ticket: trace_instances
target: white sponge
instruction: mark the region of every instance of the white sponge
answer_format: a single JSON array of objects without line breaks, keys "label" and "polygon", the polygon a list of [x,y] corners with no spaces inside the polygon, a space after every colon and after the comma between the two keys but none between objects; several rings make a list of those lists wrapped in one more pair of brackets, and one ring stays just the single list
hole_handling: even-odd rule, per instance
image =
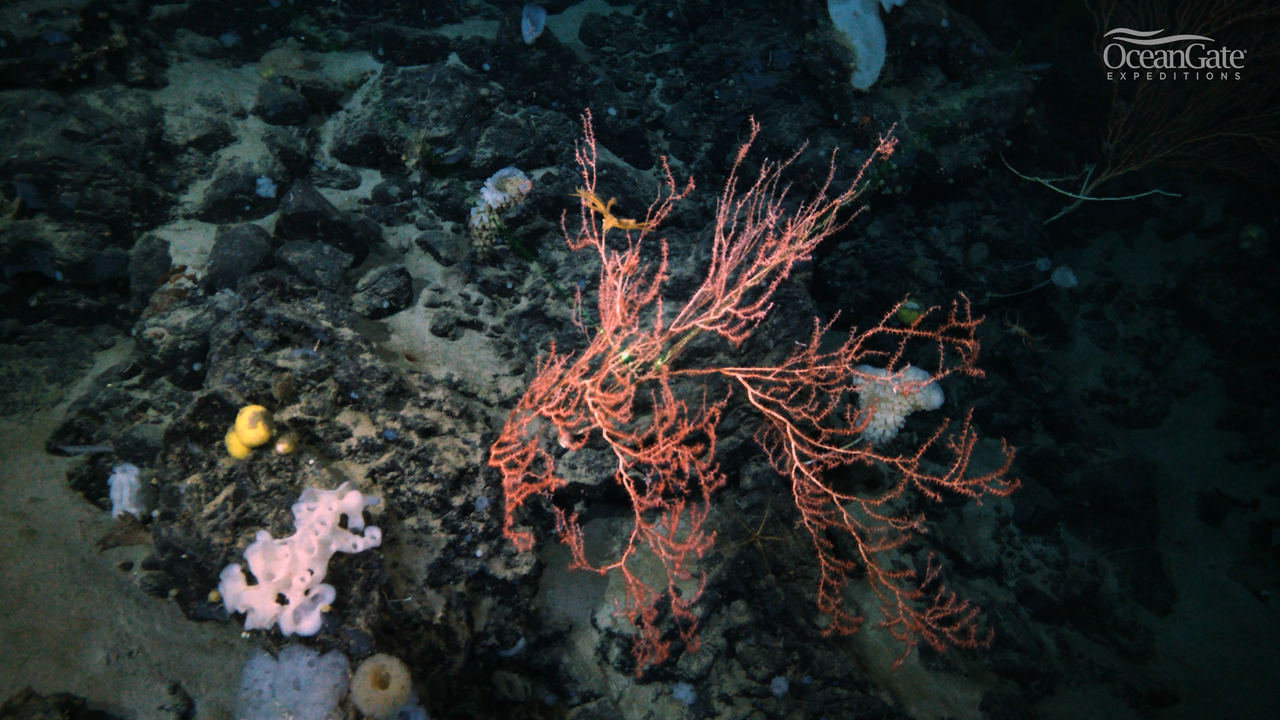
[{"label": "white sponge", "polygon": [[[288,538],[276,540],[265,530],[257,532],[254,542],[243,553],[257,584],[250,585],[240,565],[232,563],[222,570],[218,588],[228,611],[246,613],[244,629],[267,629],[278,622],[282,634],[315,635],[321,627],[322,612],[336,597],[335,588],[322,582],[326,574],[328,561],[335,552],[356,553],[380,545],[382,536],[379,527],[364,528],[363,508],[379,503],[377,498],[367,497],[344,482],[337,490],[305,489],[292,509],[296,522],[296,532]],[[347,519],[345,530],[339,523],[344,515]],[[361,536],[351,531],[364,530]]]},{"label": "white sponge", "polygon": [[260,649],[256,650],[242,670],[235,720],[343,720],[346,715],[338,706],[348,691],[350,672],[348,659],[340,651],[330,651],[322,656],[316,651],[301,645],[291,645],[284,648],[276,659]]},{"label": "white sponge", "polygon": [[927,371],[910,365],[895,373],[879,368],[863,365],[854,369],[862,375],[855,388],[859,395],[859,407],[863,410],[873,407],[870,421],[861,436],[876,445],[894,439],[904,424],[907,415],[918,410],[936,410],[946,401],[943,392]]},{"label": "white sponge", "polygon": [[140,468],[130,463],[123,463],[113,468],[113,473],[108,480],[110,491],[110,498],[112,505],[111,515],[114,520],[127,512],[132,514],[134,518],[140,520],[144,518],[145,512],[141,498],[141,485],[139,477]]},{"label": "white sponge", "polygon": [[886,51],[886,40],[884,27],[880,17],[880,5],[886,13],[893,7],[903,5],[906,0],[828,0],[829,15],[843,42],[854,52],[856,64],[851,76],[851,85],[860,90],[867,90],[878,78],[885,61]]}]

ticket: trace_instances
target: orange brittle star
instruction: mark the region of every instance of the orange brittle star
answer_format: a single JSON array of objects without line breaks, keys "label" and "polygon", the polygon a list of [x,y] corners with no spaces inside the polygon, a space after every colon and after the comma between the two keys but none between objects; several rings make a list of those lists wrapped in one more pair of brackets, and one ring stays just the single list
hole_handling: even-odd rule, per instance
[{"label": "orange brittle star", "polygon": [[592,209],[602,215],[602,233],[606,233],[610,229],[615,227],[624,231],[633,230],[647,231],[652,229],[652,222],[641,222],[631,219],[615,217],[611,212],[611,208],[616,203],[616,198],[610,198],[606,204],[596,194],[584,188],[579,188],[570,195],[584,199]]}]

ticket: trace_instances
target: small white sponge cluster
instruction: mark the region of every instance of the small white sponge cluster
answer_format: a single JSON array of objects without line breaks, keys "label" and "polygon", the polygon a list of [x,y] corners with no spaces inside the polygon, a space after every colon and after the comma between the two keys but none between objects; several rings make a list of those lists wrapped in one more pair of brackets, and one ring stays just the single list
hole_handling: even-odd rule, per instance
[{"label": "small white sponge cluster", "polygon": [[[229,565],[221,571],[218,589],[229,612],[245,612],[245,630],[267,629],[278,622],[281,634],[315,635],[321,627],[323,610],[335,600],[336,590],[323,582],[330,558],[336,552],[357,553],[380,545],[382,534],[378,527],[365,527],[362,513],[365,508],[379,503],[377,498],[365,496],[345,482],[334,491],[307,488],[292,507],[297,531],[289,538],[275,539],[265,530],[258,531],[253,542],[243,553],[257,584],[250,585],[239,563]],[[345,515],[346,529],[340,524]],[[360,536],[351,531],[364,531]]]},{"label": "small white sponge cluster", "polygon": [[876,445],[894,439],[905,423],[906,416],[917,410],[935,410],[942,406],[945,400],[943,392],[927,371],[910,365],[895,373],[879,368],[863,365],[854,369],[863,376],[855,387],[859,395],[859,407],[863,410],[874,407],[870,421],[861,436]]},{"label": "small white sponge cluster", "polygon": [[500,215],[503,211],[522,202],[532,189],[532,182],[523,172],[514,167],[507,167],[498,171],[486,181],[480,192],[480,196],[470,213],[470,226],[473,244],[480,256],[486,254],[493,245],[497,237],[501,221]]}]

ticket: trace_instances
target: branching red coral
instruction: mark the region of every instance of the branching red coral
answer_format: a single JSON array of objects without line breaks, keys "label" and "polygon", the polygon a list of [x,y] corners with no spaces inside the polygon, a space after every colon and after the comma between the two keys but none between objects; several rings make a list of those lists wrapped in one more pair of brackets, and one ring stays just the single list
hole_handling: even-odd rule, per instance
[{"label": "branching red coral", "polygon": [[[557,535],[571,548],[573,567],[621,575],[626,594],[617,609],[635,628],[637,672],[667,659],[670,647],[660,608],[668,607],[678,636],[689,647],[697,646],[695,606],[706,578],[699,573],[697,591],[682,593],[679,587],[695,577],[695,563],[715,542],[706,525],[709,496],[726,481],[714,460],[717,429],[729,398],[706,399],[727,380],[764,419],[757,437],[777,472],[788,479],[803,525],[812,538],[820,570],[817,607],[831,618],[829,632],[853,632],[862,620],[847,609],[844,589],[850,575],[862,568],[881,603],[887,629],[910,649],[922,641],[936,648],[982,645],[975,608],[940,585],[937,565],[931,559],[919,577],[885,558],[925,528],[923,518],[900,501],[910,489],[936,501],[944,490],[975,498],[1009,494],[1017,484],[1005,479],[1012,453],[1006,448],[1003,466],[986,474],[970,475],[968,463],[977,440],[967,416],[951,434],[944,424],[913,449],[900,453],[885,451],[860,438],[877,406],[860,407],[854,395],[869,379],[893,383],[893,392],[919,393],[926,383],[899,377],[913,342],[930,345],[936,358],[932,382],[956,373],[978,377],[976,327],[967,300],[961,297],[944,317],[936,307],[908,328],[892,325],[893,310],[876,326],[850,335],[836,350],[822,350],[830,326],[816,325],[810,341],[776,367],[683,367],[676,361],[687,344],[701,333],[715,333],[736,346],[748,338],[770,311],[773,295],[797,263],[806,262],[820,243],[850,222],[836,215],[860,195],[869,166],[894,152],[895,139],[884,137],[845,191],[832,195],[834,156],[825,182],[807,201],[789,204],[783,174],[799,153],[782,162],[764,162],[752,187],[739,192],[741,166],[760,129],[753,121],[718,202],[709,271],[699,289],[671,316],[663,308],[662,286],[667,277],[667,245],[658,239],[655,261],[646,262],[642,251],[675,205],[693,190],[692,180],[680,188],[663,159],[664,188],[641,221],[616,218],[597,192],[596,141],[588,114],[578,152],[580,221],[575,234],[562,222],[571,249],[594,249],[601,263],[595,324],[578,323],[591,339],[586,349],[571,357],[550,350],[492,448],[489,463],[502,474],[505,503],[504,532],[521,552],[533,548],[533,534],[518,525],[518,511],[534,496],[550,496],[567,483],[557,472],[555,443],[570,451],[594,442],[609,448],[616,460],[614,480],[629,496],[634,527],[617,558],[598,566],[589,563],[577,515],[555,509]],[[854,463],[883,468],[896,480],[875,495],[837,491],[828,476]],[[661,563],[666,583],[647,583],[636,570],[641,552]],[[842,554],[829,537],[833,534],[849,536],[854,552]],[[867,361],[891,372],[888,378],[868,372]],[[701,392],[696,408],[680,398]]]}]

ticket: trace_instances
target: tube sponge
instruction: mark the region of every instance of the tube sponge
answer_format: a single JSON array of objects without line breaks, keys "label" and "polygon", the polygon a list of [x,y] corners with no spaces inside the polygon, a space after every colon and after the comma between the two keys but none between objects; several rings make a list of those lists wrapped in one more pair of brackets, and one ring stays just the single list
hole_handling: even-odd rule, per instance
[{"label": "tube sponge", "polygon": [[350,695],[352,701],[365,716],[374,720],[385,720],[409,703],[412,694],[411,677],[408,667],[398,658],[385,654],[377,654],[365,660],[358,668],[352,680]]}]

